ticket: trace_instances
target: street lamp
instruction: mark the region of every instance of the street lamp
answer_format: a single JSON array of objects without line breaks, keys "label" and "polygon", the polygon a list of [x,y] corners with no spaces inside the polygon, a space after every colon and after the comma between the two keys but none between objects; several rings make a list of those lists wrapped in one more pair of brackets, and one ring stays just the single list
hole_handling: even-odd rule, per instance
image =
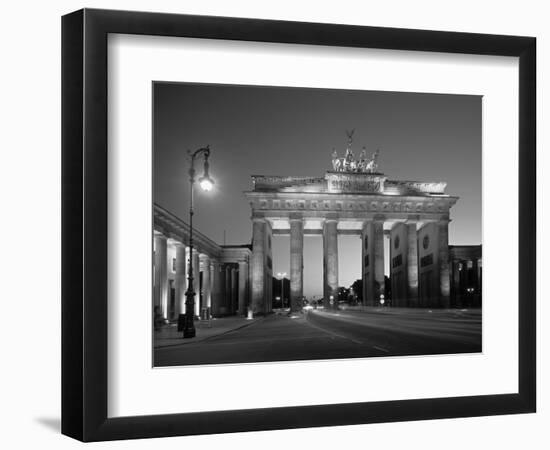
[{"label": "street lamp", "polygon": [[189,259],[188,286],[185,294],[186,298],[186,302],[185,323],[183,331],[183,338],[194,338],[196,333],[194,322],[195,293],[193,287],[193,217],[194,213],[193,206],[195,175],[196,173],[194,167],[195,158],[200,154],[204,154],[204,174],[199,180],[200,187],[205,191],[209,191],[213,188],[214,182],[209,175],[209,166],[208,159],[210,155],[210,148],[207,146],[197,150],[192,153],[189,151],[191,162],[189,171],[190,183],[190,194],[189,225],[190,229],[189,236]]},{"label": "street lamp", "polygon": [[281,273],[280,271],[277,275],[281,282],[281,297],[282,307],[284,310],[284,277],[286,277],[287,273],[285,272]]}]

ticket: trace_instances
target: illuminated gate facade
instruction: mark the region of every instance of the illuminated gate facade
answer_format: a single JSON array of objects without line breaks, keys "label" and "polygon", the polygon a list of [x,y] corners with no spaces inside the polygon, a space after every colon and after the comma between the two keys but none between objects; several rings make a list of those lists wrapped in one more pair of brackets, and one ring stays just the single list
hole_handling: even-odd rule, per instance
[{"label": "illuminated gate facade", "polygon": [[273,235],[290,235],[290,261],[291,309],[295,311],[302,309],[303,289],[303,249],[304,235],[317,234],[323,236],[323,290],[325,307],[337,307],[338,273],[338,234],[355,234],[361,236],[362,254],[363,301],[370,306],[377,306],[385,294],[384,271],[385,264],[384,235],[390,235],[390,277],[392,281],[392,305],[400,307],[450,307],[450,281],[448,227],[450,220],[450,210],[458,198],[445,194],[445,182],[424,182],[391,180],[377,171],[377,165],[372,161],[352,160],[347,153],[345,158],[336,158],[333,154],[333,170],[327,171],[323,177],[263,176],[252,176],[253,189],[245,194],[252,208],[253,231],[251,265],[251,307],[255,314],[268,313],[272,307],[272,254],[271,243]]}]

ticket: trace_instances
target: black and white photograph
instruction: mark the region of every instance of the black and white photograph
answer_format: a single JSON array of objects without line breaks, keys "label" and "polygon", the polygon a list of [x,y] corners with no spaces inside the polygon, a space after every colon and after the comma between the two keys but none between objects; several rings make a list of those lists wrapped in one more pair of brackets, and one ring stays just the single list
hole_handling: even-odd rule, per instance
[{"label": "black and white photograph", "polygon": [[473,353],[482,353],[482,96],[468,95],[172,82],[153,81],[153,205],[151,334],[154,367]]}]

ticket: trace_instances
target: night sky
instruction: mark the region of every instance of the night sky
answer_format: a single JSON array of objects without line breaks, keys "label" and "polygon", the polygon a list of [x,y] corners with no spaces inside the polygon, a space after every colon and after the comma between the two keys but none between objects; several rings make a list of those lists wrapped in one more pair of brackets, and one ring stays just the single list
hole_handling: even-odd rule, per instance
[{"label": "night sky", "polygon": [[[194,150],[209,144],[211,148],[210,169],[216,188],[210,194],[197,191],[194,223],[201,232],[220,244],[230,244],[250,243],[252,234],[251,210],[242,192],[252,189],[251,175],[274,175],[321,176],[331,168],[331,154],[334,147],[342,157],[347,143],[346,130],[355,129],[353,148],[356,157],[365,145],[369,156],[379,147],[379,170],[391,179],[447,182],[446,194],[461,197],[451,211],[449,244],[481,244],[481,96],[359,91],[173,83],[155,83],[153,87],[154,103],[154,201],[188,222],[188,174],[187,149]],[[322,294],[322,238],[306,236],[304,246],[304,296]],[[339,240],[340,285],[348,286],[360,276],[360,240],[354,236],[341,236]],[[273,237],[274,272],[289,272],[289,237]]]}]

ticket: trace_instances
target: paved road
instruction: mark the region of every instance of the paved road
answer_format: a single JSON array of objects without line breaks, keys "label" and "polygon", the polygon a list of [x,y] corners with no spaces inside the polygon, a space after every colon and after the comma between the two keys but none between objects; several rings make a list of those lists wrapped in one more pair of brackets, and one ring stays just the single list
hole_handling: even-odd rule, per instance
[{"label": "paved road", "polygon": [[155,349],[155,366],[210,364],[343,358],[481,352],[481,314],[479,310],[418,310],[379,308],[366,311],[341,311],[335,312],[311,311],[295,319],[287,316],[273,315],[247,327],[199,342],[191,344]]}]

